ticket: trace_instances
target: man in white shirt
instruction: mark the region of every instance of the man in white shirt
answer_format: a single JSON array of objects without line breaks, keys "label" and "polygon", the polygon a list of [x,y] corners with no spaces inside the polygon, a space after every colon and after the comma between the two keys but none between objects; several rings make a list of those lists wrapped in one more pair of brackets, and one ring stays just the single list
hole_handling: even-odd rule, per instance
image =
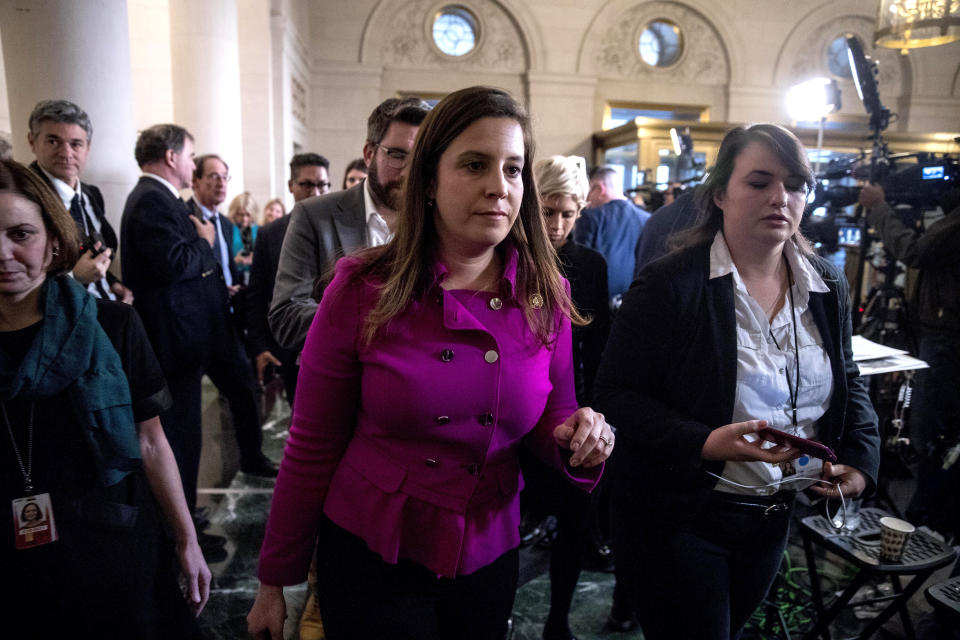
[{"label": "man in white shirt", "polygon": [[264,475],[276,475],[276,467],[260,452],[261,433],[253,372],[238,341],[229,307],[229,296],[220,261],[215,256],[216,225],[192,214],[177,192],[191,185],[195,169],[192,137],[182,126],[158,124],[141,132],[134,153],[143,174],[126,201],[121,227],[121,260],[125,278],[136,296],[134,305],[141,316],[164,373],[174,402],[172,409],[163,415],[162,423],[175,454],[189,507],[196,507],[196,487],[202,441],[201,380],[207,373],[229,402],[240,447],[242,471]]},{"label": "man in white shirt", "polygon": [[397,218],[403,173],[419,127],[431,107],[417,98],[391,98],[378,105],[368,119],[368,130],[363,155],[368,167],[368,176],[362,183],[346,190],[304,200],[295,206],[283,243],[269,316],[270,328],[280,345],[297,353],[301,350],[318,304],[313,296],[314,281],[340,257],[361,248],[382,245],[390,239]]},{"label": "man in white shirt", "polygon": [[79,176],[84,170],[92,138],[92,127],[88,114],[75,104],[65,100],[48,100],[37,103],[29,119],[28,141],[36,159],[29,167],[54,189],[77,224],[83,251],[72,271],[73,277],[87,287],[90,293],[99,298],[133,303],[132,291],[108,270],[118,245],[116,234],[105,217],[103,197],[96,186],[80,182]]}]

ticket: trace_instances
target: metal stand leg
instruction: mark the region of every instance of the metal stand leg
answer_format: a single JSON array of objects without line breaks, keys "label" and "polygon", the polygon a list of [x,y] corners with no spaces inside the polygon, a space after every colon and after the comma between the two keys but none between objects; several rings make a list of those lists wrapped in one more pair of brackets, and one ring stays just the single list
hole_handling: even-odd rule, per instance
[{"label": "metal stand leg", "polygon": [[817,569],[815,556],[811,539],[805,530],[801,530],[801,535],[803,542],[808,571],[810,575],[811,590],[818,621],[815,626],[803,636],[804,640],[812,640],[819,635],[825,640],[831,640],[829,625],[832,615],[829,618],[825,609],[823,597],[821,590],[819,574]]},{"label": "metal stand leg", "polygon": [[847,606],[847,605],[859,588],[865,583],[868,577],[868,572],[860,571],[842,593],[831,605],[827,611],[819,618],[815,627],[804,636],[804,640],[813,640],[818,633],[828,640],[830,640],[829,624],[835,619],[841,609]]},{"label": "metal stand leg", "polygon": [[[908,640],[915,640],[915,634],[909,614],[906,599],[901,599],[898,607],[901,620],[906,636]],[[891,581],[894,591],[898,595],[902,593],[902,587],[901,580],[899,575],[891,575]]]},{"label": "metal stand leg", "polygon": [[923,584],[931,574],[932,569],[916,574],[903,590],[899,591],[900,584],[898,576],[894,576],[894,587],[899,593],[899,599],[884,610],[865,627],[859,637],[863,639],[870,638],[895,612],[899,611],[904,622],[905,631],[909,640],[914,640],[915,636],[913,628],[909,621],[909,615],[907,609],[907,603],[912,596]]}]

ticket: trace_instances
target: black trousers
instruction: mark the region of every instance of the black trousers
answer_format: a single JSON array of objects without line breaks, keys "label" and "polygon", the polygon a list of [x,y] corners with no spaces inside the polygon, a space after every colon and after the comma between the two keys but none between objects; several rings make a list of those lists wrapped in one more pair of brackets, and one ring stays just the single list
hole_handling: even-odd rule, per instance
[{"label": "black trousers", "polygon": [[[713,494],[706,506],[689,525],[677,527],[651,512],[633,519],[634,526],[624,526],[629,520],[620,517],[620,505],[614,502],[614,532],[617,563],[628,562],[635,573],[639,599],[635,606],[646,640],[692,638],[703,640],[731,640],[739,637],[743,627],[767,593],[778,571],[786,544],[793,496],[781,499],[788,507],[766,514],[769,498]],[[761,504],[750,508],[745,503]]]},{"label": "black trousers", "polygon": [[947,470],[943,469],[944,459],[950,448],[960,443],[960,396],[956,393],[960,380],[960,337],[947,334],[926,331],[921,333],[918,357],[929,364],[930,368],[917,372],[913,396],[913,409],[910,418],[910,434],[912,442],[919,455],[918,481],[916,491],[906,512],[909,521],[918,525],[925,524],[945,535],[960,539],[960,511],[956,497],[960,491],[960,462],[954,462]]},{"label": "black trousers", "polygon": [[318,591],[321,614],[328,640],[476,640],[504,640],[518,582],[518,549],[507,552],[491,564],[471,574],[458,576],[454,579],[442,578],[417,563],[402,560],[397,564],[386,563],[360,539],[324,518],[318,542],[317,559]]},{"label": "black trousers", "polygon": [[292,414],[293,410],[297,380],[299,372],[299,366],[296,361],[296,356],[288,360],[283,359],[280,370],[280,374],[283,380],[287,400]]},{"label": "black trousers", "polygon": [[261,455],[262,436],[257,382],[251,365],[239,341],[235,339],[229,342],[207,364],[192,364],[183,368],[164,372],[174,405],[161,418],[167,438],[176,458],[188,504],[191,510],[195,507],[198,475],[202,444],[202,412],[201,391],[203,374],[207,374],[229,404],[240,454],[241,467],[256,463]]},{"label": "black trousers", "polygon": [[[573,597],[583,564],[604,528],[600,522],[604,480],[591,494],[568,482],[561,472],[544,464],[525,448],[520,449],[520,458],[525,486],[521,496],[522,510],[533,514],[539,519],[551,514],[557,516],[557,536],[551,548],[550,565],[550,607],[545,627],[558,634],[568,630],[568,619]],[[614,593],[614,609],[621,610],[620,602],[624,599],[622,582],[618,572]]]}]

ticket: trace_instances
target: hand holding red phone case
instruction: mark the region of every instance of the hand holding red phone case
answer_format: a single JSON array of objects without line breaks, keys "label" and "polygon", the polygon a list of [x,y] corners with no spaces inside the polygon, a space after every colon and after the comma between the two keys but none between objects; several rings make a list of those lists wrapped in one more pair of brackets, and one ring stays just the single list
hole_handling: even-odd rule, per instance
[{"label": "hand holding red phone case", "polygon": [[775,429],[769,427],[765,427],[756,432],[762,438],[780,445],[785,445],[799,450],[808,455],[833,463],[837,463],[837,457],[833,451],[827,446],[815,441],[803,438]]}]

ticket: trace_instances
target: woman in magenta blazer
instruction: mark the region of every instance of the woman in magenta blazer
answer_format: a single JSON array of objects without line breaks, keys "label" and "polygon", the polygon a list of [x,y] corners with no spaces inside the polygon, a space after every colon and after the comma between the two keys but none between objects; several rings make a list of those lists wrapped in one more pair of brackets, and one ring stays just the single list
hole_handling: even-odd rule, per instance
[{"label": "woman in magenta blazer", "polygon": [[532,137],[527,115],[515,100],[503,91],[475,86],[452,94],[439,103],[422,124],[413,149],[395,237],[388,245],[340,260],[307,337],[298,384],[298,398],[260,557],[260,592],[248,618],[251,633],[281,639],[285,608],[281,586],[303,582],[318,535],[319,600],[328,638],[503,638],[512,605],[518,574],[519,448],[524,445],[586,490],[593,488],[613,447],[614,434],[601,415],[575,404],[570,322],[581,323],[556,264],[540,213],[532,172]]}]

